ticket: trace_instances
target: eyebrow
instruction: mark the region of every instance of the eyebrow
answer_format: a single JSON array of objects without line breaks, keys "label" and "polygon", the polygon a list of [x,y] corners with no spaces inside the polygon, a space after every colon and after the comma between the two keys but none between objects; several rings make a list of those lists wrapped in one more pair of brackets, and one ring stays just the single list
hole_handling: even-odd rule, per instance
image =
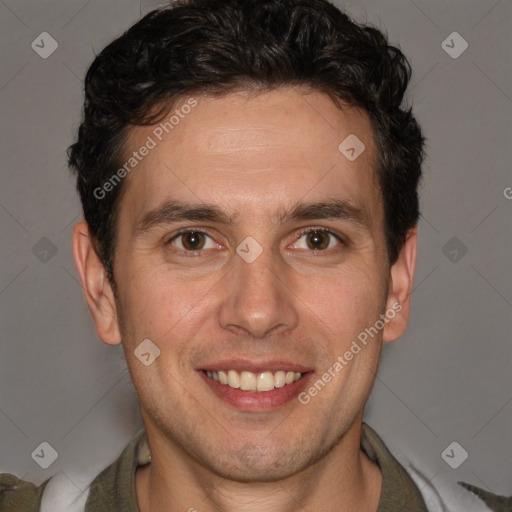
[{"label": "eyebrow", "polygon": [[[193,221],[205,221],[225,225],[233,225],[236,221],[237,215],[231,215],[213,204],[197,203],[185,203],[173,200],[167,200],[157,207],[143,215],[136,224],[134,232],[136,238],[157,227],[186,220]],[[287,209],[282,208],[272,217],[272,221],[278,224],[283,224],[294,221],[322,219],[347,221],[353,224],[359,230],[368,231],[371,225],[371,220],[366,209],[358,207],[345,200],[339,199],[332,199],[324,201],[306,203],[302,202],[296,203]]]}]

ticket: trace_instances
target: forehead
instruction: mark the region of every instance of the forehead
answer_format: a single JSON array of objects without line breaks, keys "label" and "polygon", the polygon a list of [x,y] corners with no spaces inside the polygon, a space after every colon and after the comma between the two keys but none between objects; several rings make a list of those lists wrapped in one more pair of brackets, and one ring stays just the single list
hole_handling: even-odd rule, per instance
[{"label": "forehead", "polygon": [[[319,92],[305,93],[292,87],[258,94],[233,93],[220,97],[197,96],[182,98],[160,124],[132,128],[127,140],[124,157],[126,161],[143,146],[151,147],[128,175],[121,210],[128,211],[129,220],[134,222],[150,209],[168,200],[222,205],[226,211],[237,216],[252,212],[265,210],[272,216],[302,198],[312,201],[335,197],[347,200],[367,210],[372,217],[379,216],[380,202],[376,173],[376,150],[372,127],[368,116],[359,109],[346,106],[339,109],[327,95]],[[345,140],[364,144],[364,151],[354,161],[347,157]]]}]

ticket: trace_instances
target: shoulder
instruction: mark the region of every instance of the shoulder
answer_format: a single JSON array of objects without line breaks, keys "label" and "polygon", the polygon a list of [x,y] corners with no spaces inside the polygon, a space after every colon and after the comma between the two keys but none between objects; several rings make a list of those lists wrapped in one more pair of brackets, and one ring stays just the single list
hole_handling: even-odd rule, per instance
[{"label": "shoulder", "polygon": [[364,453],[374,462],[379,466],[382,476],[382,486],[381,495],[378,512],[383,512],[399,510],[406,512],[430,512],[418,487],[404,467],[398,462],[388,449],[385,443],[374,430],[365,423],[362,426],[361,447]]},{"label": "shoulder", "polygon": [[0,512],[39,512],[41,502],[43,493],[47,485],[49,480],[47,480],[38,486],[32,483],[22,480],[14,475],[7,473],[0,473]]},{"label": "shoulder", "polygon": [[96,512],[118,510],[137,510],[134,489],[134,478],[135,468],[139,465],[147,464],[150,460],[150,456],[144,431],[142,429],[127,445],[118,459],[93,478],[83,491],[76,485],[62,472],[53,476],[38,486],[8,473],[0,473],[0,512]]},{"label": "shoulder", "polygon": [[88,491],[83,492],[61,472],[37,486],[30,482],[22,480],[14,475],[3,472],[0,476],[0,512],[84,512]]},{"label": "shoulder", "polygon": [[[467,512],[512,512],[512,496],[501,496],[464,482],[456,481],[455,476],[436,478],[436,484],[432,482],[440,471],[425,468],[421,461],[414,457],[410,458],[403,453],[396,458],[390,452],[382,439],[367,424],[363,423],[362,447],[369,457],[377,461],[383,474],[383,496],[386,502],[393,502],[393,506],[389,507],[390,511],[396,509],[394,501],[397,495],[402,495],[405,490],[416,495],[420,494],[424,503],[424,510],[431,512],[445,512],[453,510],[463,510]],[[411,510],[420,510],[416,504]],[[434,473],[434,477],[427,477],[428,473]]]},{"label": "shoulder", "polygon": [[128,512],[138,511],[136,494],[135,475],[137,467],[148,464],[151,460],[147,438],[143,428],[130,441],[116,461],[109,466],[96,477],[90,485],[87,503],[87,510],[93,510],[99,512],[109,512],[113,510],[122,510]]}]

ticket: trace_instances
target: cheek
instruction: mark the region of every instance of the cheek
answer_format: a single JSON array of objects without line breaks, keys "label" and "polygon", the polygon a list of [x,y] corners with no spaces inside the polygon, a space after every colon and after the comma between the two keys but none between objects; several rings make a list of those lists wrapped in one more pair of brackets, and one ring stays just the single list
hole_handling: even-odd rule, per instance
[{"label": "cheek", "polygon": [[200,324],[204,321],[204,317],[211,314],[211,294],[207,291],[213,289],[219,277],[201,279],[196,281],[179,278],[167,269],[156,269],[149,271],[130,272],[125,282],[130,283],[130,287],[122,290],[121,297],[123,319],[128,331],[136,338],[147,338],[154,339],[156,344],[163,344],[167,339],[173,338],[173,344],[180,345],[186,344],[192,337]]},{"label": "cheek", "polygon": [[301,300],[306,306],[305,311],[311,311],[316,322],[324,325],[327,333],[341,337],[340,341],[350,339],[370,325],[372,325],[379,316],[385,299],[384,286],[376,272],[362,266],[357,267],[353,266],[341,269],[324,276],[316,276],[314,281],[304,276],[299,294]]}]

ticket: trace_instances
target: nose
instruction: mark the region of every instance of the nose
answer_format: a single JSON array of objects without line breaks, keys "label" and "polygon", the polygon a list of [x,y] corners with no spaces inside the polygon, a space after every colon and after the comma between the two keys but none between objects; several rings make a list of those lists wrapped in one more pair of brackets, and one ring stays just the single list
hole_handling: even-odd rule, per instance
[{"label": "nose", "polygon": [[298,325],[298,312],[296,306],[297,298],[293,292],[289,269],[271,250],[264,248],[262,253],[253,262],[248,262],[237,254],[235,255],[234,267],[225,280],[223,294],[224,299],[218,311],[218,319],[221,327],[238,334],[244,334],[260,339],[270,335],[292,330]]}]

